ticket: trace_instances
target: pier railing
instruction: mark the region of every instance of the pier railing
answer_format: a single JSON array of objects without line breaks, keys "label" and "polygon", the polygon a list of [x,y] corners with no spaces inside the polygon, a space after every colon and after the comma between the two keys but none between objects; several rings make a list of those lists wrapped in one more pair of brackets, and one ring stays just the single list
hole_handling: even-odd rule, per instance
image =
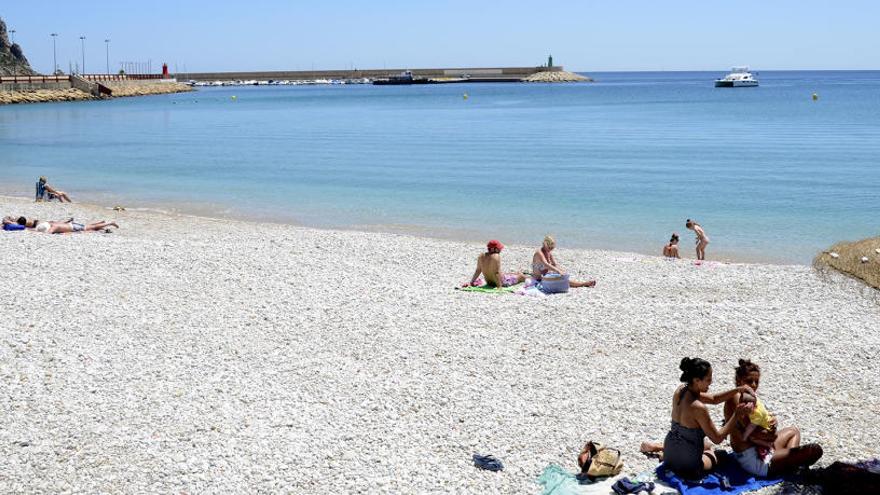
[{"label": "pier railing", "polygon": [[25,84],[40,84],[51,83],[66,82],[69,80],[69,76],[65,75],[17,75],[13,76],[0,76],[0,83]]},{"label": "pier railing", "polygon": [[90,81],[117,81],[140,80],[161,80],[164,76],[161,74],[85,74],[79,76]]},{"label": "pier railing", "polygon": [[[0,84],[10,83],[13,84],[40,84],[66,82],[70,79],[70,75],[16,75],[14,76],[0,76]],[[78,76],[83,79],[94,82],[105,81],[149,80],[160,80],[164,78],[161,74],[83,74]]]}]

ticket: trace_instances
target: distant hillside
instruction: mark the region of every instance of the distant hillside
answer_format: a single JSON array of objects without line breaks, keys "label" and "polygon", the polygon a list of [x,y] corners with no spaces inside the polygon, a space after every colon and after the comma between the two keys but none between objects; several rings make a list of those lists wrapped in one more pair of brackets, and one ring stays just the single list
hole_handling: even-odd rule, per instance
[{"label": "distant hillside", "polygon": [[19,45],[10,43],[6,25],[2,19],[0,19],[0,75],[12,75],[16,74],[20,75],[37,74],[30,66]]}]

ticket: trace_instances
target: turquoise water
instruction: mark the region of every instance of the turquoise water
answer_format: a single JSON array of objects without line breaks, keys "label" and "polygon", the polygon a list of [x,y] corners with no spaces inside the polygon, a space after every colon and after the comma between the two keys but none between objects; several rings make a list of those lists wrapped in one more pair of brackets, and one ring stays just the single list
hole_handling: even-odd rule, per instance
[{"label": "turquoise water", "polygon": [[79,200],[293,222],[315,226],[411,232],[424,235],[538,244],[545,233],[555,234],[561,246],[608,248],[657,253],[673,230],[680,233],[687,254],[694,239],[683,227],[686,217],[700,221],[712,239],[708,256],[801,263],[836,241],[878,235],[880,193],[880,72],[762,72],[760,88],[715,89],[711,81],[724,73],[598,73],[594,84],[544,85],[506,84],[465,84],[399,87],[347,86],[205,88],[196,93],[102,101],[0,107],[0,191],[30,196],[36,176],[44,175]]}]

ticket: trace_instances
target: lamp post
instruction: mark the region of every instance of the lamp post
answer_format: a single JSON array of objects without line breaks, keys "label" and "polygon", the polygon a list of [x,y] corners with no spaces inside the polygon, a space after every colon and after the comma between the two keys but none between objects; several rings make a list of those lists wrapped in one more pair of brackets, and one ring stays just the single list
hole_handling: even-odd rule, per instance
[{"label": "lamp post", "polygon": [[56,45],[56,39],[58,35],[57,33],[51,33],[50,36],[52,37],[53,45],[53,68],[52,75],[56,75],[57,73],[57,68]]},{"label": "lamp post", "polygon": [[[13,59],[12,66],[12,77],[14,77],[18,75],[18,65]],[[15,30],[10,28],[9,32],[12,36],[12,45],[15,46]]]},{"label": "lamp post", "polygon": [[85,57],[84,42],[86,38],[85,36],[80,36],[79,39],[81,40],[82,48],[82,67],[80,73],[81,74],[85,74]]},{"label": "lamp post", "polygon": [[110,74],[109,63],[109,44],[111,40],[109,39],[105,39],[106,53],[106,71],[108,75]]}]

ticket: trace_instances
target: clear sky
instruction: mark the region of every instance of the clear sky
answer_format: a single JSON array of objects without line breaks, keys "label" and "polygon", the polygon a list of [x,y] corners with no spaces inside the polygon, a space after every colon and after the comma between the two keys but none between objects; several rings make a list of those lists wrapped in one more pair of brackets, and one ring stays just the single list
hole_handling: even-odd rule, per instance
[{"label": "clear sky", "polygon": [[141,2],[94,0],[78,2],[52,0],[4,2],[0,3],[0,16],[5,20],[36,70],[49,73],[52,65],[51,32],[57,32],[58,64],[67,71],[68,61],[81,61],[79,35],[86,35],[86,71],[105,71],[105,38],[110,38],[111,69],[118,70],[118,61],[153,61],[154,69],[166,60],[173,70],[204,71],[375,68],[404,68],[460,66],[527,66],[543,63],[551,52],[556,63],[576,71],[633,70],[724,70],[734,65],[748,65],[757,70],[786,69],[880,69],[880,0],[739,0],[723,2],[712,0],[594,0],[543,2],[516,0],[496,1],[406,1],[156,0]]}]

